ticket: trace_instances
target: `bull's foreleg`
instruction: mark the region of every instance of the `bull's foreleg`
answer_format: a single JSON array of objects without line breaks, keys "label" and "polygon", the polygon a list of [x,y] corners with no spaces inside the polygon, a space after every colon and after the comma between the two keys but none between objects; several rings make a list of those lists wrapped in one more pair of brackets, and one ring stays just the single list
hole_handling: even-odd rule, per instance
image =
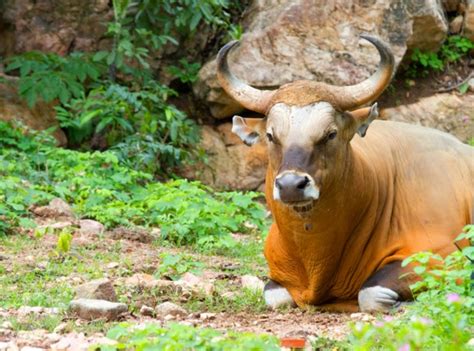
[{"label": "bull's foreleg", "polygon": [[412,300],[412,295],[409,287],[410,281],[407,279],[400,279],[401,275],[408,271],[401,266],[401,261],[395,261],[386,265],[371,276],[363,285],[358,294],[358,301],[361,312],[373,312],[377,311],[382,312],[388,311],[398,306],[403,301]]}]

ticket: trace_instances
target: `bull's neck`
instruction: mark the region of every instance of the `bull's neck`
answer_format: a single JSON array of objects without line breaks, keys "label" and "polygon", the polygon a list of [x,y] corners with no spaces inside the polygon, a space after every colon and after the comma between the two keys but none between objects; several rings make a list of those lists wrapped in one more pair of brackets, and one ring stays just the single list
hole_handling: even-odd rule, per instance
[{"label": "bull's neck", "polygon": [[338,172],[339,176],[334,178],[322,187],[320,199],[316,201],[314,208],[309,214],[303,216],[277,201],[273,200],[272,191],[275,175],[269,167],[267,175],[266,194],[268,203],[274,215],[274,218],[283,237],[292,241],[297,247],[300,242],[305,242],[311,235],[311,242],[317,242],[321,248],[331,246],[333,242],[337,247],[342,248],[341,241],[346,240],[355,230],[360,223],[364,213],[371,204],[377,191],[377,185],[376,176],[373,170],[362,155],[357,152],[349,144],[346,161]]}]

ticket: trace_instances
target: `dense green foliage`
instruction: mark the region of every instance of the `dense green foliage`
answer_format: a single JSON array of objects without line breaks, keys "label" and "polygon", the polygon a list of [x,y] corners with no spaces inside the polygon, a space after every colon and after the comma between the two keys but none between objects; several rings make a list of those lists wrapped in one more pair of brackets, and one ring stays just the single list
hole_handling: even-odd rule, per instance
[{"label": "dense green foliage", "polygon": [[466,38],[458,35],[454,35],[448,37],[439,50],[435,52],[424,52],[419,49],[415,49],[411,55],[410,59],[411,61],[407,71],[408,76],[412,77],[425,76],[431,71],[442,71],[448,64],[456,62],[469,53],[474,47],[474,43]]},{"label": "dense green foliage", "polygon": [[428,252],[421,252],[406,259],[403,264],[415,264],[414,269],[421,279],[410,287],[416,296],[416,303],[406,307],[406,313],[396,318],[387,316],[373,324],[358,324],[353,326],[353,333],[350,338],[351,350],[469,350],[468,342],[472,337],[474,330],[474,297],[472,293],[472,285],[471,274],[473,270],[473,265],[469,258],[474,258],[474,225],[466,227],[465,232],[459,236],[458,240],[470,241],[471,245],[444,258]]},{"label": "dense green foliage", "polygon": [[[92,53],[72,53],[63,57],[53,53],[28,52],[6,59],[5,71],[19,76],[19,94],[32,106],[41,101],[54,103],[61,128],[66,132],[70,146],[77,147],[81,146],[95,149],[114,148],[119,159],[131,167],[153,173],[172,174],[175,167],[200,156],[195,146],[199,139],[198,126],[182,112],[168,102],[168,97],[177,95],[176,91],[159,82],[154,76],[156,68],[151,65],[156,55],[160,55],[167,45],[177,46],[184,40],[193,36],[199,26],[206,26],[212,30],[223,30],[238,36],[239,29],[231,23],[228,10],[240,5],[223,0],[136,1],[132,0],[113,0],[114,19],[109,23],[106,35],[112,39],[111,49]],[[169,66],[166,70],[184,84],[190,84],[196,80],[200,64],[188,62],[185,58],[175,60],[179,64]]]},{"label": "dense green foliage", "polygon": [[216,330],[205,328],[196,328],[174,323],[167,325],[165,328],[155,324],[149,324],[139,327],[131,325],[126,323],[122,323],[111,329],[106,336],[119,342],[114,346],[102,345],[99,349],[104,351],[115,350],[164,350],[175,351],[184,350],[217,351],[221,350],[264,351],[280,350],[278,343],[276,338],[266,335],[257,335],[249,333],[243,333],[229,332],[224,335]]},{"label": "dense green foliage", "polygon": [[80,152],[56,148],[50,139],[39,133],[34,137],[27,134],[26,130],[14,128],[5,122],[0,122],[0,175],[4,178],[0,185],[0,233],[10,232],[15,225],[27,226],[32,224],[29,218],[29,206],[36,204],[44,204],[55,197],[60,197],[73,204],[75,211],[83,217],[96,219],[107,226],[125,225],[160,226],[162,231],[162,238],[177,244],[197,244],[201,249],[232,246],[231,232],[246,232],[250,230],[244,223],[250,221],[262,227],[264,223],[264,208],[253,200],[258,194],[254,193],[222,192],[214,192],[200,183],[177,180],[166,183],[154,182],[152,174],[135,170],[121,163],[115,151],[99,152]]}]

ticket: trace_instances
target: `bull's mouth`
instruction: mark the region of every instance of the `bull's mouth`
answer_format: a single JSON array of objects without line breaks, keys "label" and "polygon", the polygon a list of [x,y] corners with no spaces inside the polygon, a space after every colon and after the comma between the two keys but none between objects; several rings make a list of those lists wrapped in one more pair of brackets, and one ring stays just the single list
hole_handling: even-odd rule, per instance
[{"label": "bull's mouth", "polygon": [[303,215],[308,213],[313,209],[315,200],[307,200],[305,201],[300,201],[296,202],[288,203],[288,206],[293,210],[299,214]]}]

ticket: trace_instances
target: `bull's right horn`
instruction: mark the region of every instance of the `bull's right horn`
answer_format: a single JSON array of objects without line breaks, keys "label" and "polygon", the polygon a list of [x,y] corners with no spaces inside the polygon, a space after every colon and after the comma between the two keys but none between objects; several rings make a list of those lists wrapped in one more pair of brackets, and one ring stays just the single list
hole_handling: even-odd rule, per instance
[{"label": "bull's right horn", "polygon": [[227,60],[227,55],[232,48],[239,44],[239,41],[232,41],[221,48],[217,56],[217,74],[218,80],[223,89],[235,100],[247,109],[264,114],[266,113],[269,103],[274,92],[269,90],[261,90],[254,88],[240,80],[230,72]]}]

